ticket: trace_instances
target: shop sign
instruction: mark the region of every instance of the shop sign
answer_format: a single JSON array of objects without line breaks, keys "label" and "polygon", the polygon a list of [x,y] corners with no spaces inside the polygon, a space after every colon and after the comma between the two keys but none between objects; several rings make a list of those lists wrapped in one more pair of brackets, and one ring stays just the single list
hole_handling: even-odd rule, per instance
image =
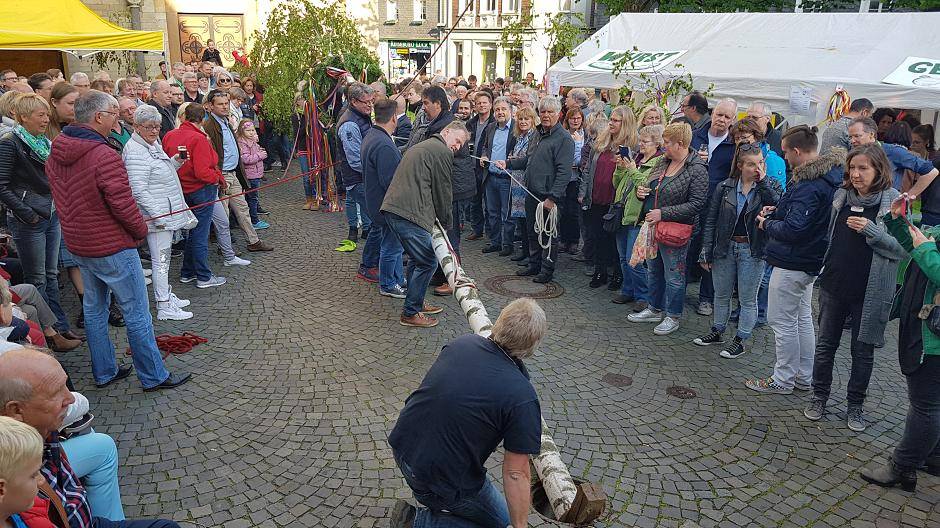
[{"label": "shop sign", "polygon": [[638,73],[655,71],[670,63],[686,52],[688,50],[666,51],[621,50],[609,49],[599,53],[592,58],[574,67],[573,70],[584,71],[596,71],[611,72],[615,70],[617,64],[622,62],[621,73]]},{"label": "shop sign", "polygon": [[890,84],[928,88],[940,89],[940,59],[932,59],[917,57],[907,57],[894,71],[882,80],[883,83]]},{"label": "shop sign", "polygon": [[388,40],[388,47],[391,49],[396,49],[397,53],[401,54],[416,53],[430,53],[431,51],[433,42],[427,41],[414,41]]}]

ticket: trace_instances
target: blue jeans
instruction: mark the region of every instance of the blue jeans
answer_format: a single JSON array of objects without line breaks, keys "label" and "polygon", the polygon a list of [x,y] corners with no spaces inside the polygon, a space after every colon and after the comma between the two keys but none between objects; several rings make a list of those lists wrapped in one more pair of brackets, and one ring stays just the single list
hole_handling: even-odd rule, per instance
[{"label": "blue jeans", "polygon": [[57,214],[53,213],[49,220],[41,219],[37,224],[25,224],[11,214],[7,215],[8,226],[16,245],[25,281],[35,286],[57,318],[55,329],[61,333],[69,330],[68,320],[60,304],[58,279],[59,253],[61,232]]},{"label": "blue jeans", "polygon": [[[486,184],[477,178],[476,183],[477,193],[474,197],[463,203],[469,203],[465,207],[467,219],[470,223],[474,234],[483,234],[486,221],[489,215],[489,204],[486,196],[488,193]],[[486,211],[483,210],[485,205]]]},{"label": "blue jeans", "polygon": [[379,266],[380,248],[382,241],[382,230],[376,225],[376,229],[370,229],[364,245],[362,254],[361,267],[367,269],[375,268]]},{"label": "blue jeans", "polygon": [[460,258],[460,226],[462,222],[464,209],[467,209],[468,201],[464,200],[456,201],[456,200],[452,202],[452,219],[453,217],[451,228],[447,229],[446,233],[453,249],[456,255]]},{"label": "blue jeans", "polygon": [[714,307],[713,328],[721,333],[726,329],[730,315],[733,290],[737,287],[740,309],[737,336],[743,340],[749,338],[756,324],[758,315],[757,304],[758,291],[764,276],[764,263],[762,259],[752,257],[749,244],[731,241],[729,246],[727,255],[714,261],[711,275],[714,283]]},{"label": "blue jeans", "polygon": [[431,279],[438,266],[438,262],[433,249],[431,233],[411,222],[391,213],[384,213],[387,223],[397,237],[404,250],[410,256],[408,269],[406,274],[408,286],[407,296],[404,303],[403,316],[412,317],[423,309],[425,294]]},{"label": "blue jeans", "polygon": [[309,155],[304,152],[303,153],[299,153],[297,158],[300,166],[301,172],[305,175],[300,178],[303,184],[304,194],[306,198],[312,198],[316,197],[316,188],[314,184],[314,175],[307,173],[310,171],[309,162]]},{"label": "blue jeans", "polygon": [[396,455],[395,459],[417,501],[425,507],[418,507],[412,528],[506,528],[510,524],[508,506],[505,498],[495,487],[487,477],[480,491],[473,495],[460,497],[450,500],[442,498],[429,491],[426,485],[417,478],[406,462]]},{"label": "blue jeans", "polygon": [[126,249],[105,257],[89,257],[73,256],[78,261],[85,289],[83,303],[87,340],[90,351],[94,380],[99,384],[107,382],[117,374],[118,369],[114,346],[110,339],[108,323],[111,291],[117,300],[125,319],[127,336],[138,378],[144,388],[155,387],[170,377],[156,344],[149,306],[149,299],[139,255],[135,249]]},{"label": "blue jeans", "polygon": [[758,294],[758,324],[766,324],[767,320],[768,292],[768,288],[771,276],[774,267],[765,263],[765,267]]},{"label": "blue jeans", "polygon": [[486,194],[487,232],[491,245],[498,247],[511,247],[513,238],[512,232],[514,225],[510,216],[510,181],[508,176],[489,174],[485,182]]},{"label": "blue jeans", "polygon": [[371,221],[366,210],[364,194],[364,184],[360,183],[346,188],[345,211],[349,227],[355,228],[361,225],[362,230],[369,230],[371,226]]},{"label": "blue jeans", "polygon": [[[386,223],[381,225],[375,224],[375,229],[379,232],[381,239],[379,254],[379,284],[381,288],[387,291],[392,289],[396,285],[402,285],[404,280],[403,275],[403,248],[397,236]],[[370,230],[370,238],[372,235],[372,230]]]},{"label": "blue jeans", "polygon": [[[212,220],[213,206],[206,206],[192,210],[198,221],[197,226],[189,231],[184,248],[183,262],[180,274],[182,278],[190,278],[195,276],[198,280],[207,281],[213,276],[208,263],[208,241]],[[208,185],[197,191],[185,195],[184,197],[188,206],[212,201],[217,199],[217,185]]]},{"label": "blue jeans", "polygon": [[616,240],[623,280],[621,294],[627,297],[631,297],[638,301],[648,302],[648,281],[645,263],[641,262],[637,267],[631,267],[629,263],[640,228],[639,226],[621,226],[616,235]]},{"label": "blue jeans", "polygon": [[93,432],[64,440],[61,445],[75,474],[83,480],[90,507],[96,516],[115,521],[125,520],[121,499],[118,478],[119,457],[114,440],[109,435]]},{"label": "blue jeans", "polygon": [[[259,219],[258,214],[258,210],[260,206],[260,199],[259,194],[256,190],[255,192],[250,192],[245,196],[249,209],[249,214],[251,222],[254,224],[258,223]],[[263,184],[262,180],[260,179],[246,179],[250,189],[257,189]]]},{"label": "blue jeans", "polygon": [[678,247],[670,247],[660,244],[658,250],[656,259],[647,260],[648,272],[649,300],[651,308],[657,310],[665,310],[668,317],[679,318],[683,313],[686,284],[686,255],[689,245]]}]

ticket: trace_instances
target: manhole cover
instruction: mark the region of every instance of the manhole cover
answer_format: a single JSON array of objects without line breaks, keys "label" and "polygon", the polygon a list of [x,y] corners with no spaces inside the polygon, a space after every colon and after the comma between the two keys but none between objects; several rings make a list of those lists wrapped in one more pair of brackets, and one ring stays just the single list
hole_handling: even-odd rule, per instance
[{"label": "manhole cover", "polygon": [[631,377],[620,374],[610,373],[606,373],[600,380],[604,382],[615,387],[626,387],[632,385],[633,381]]},{"label": "manhole cover", "polygon": [[560,296],[564,293],[564,288],[554,282],[550,282],[546,284],[540,284],[532,282],[531,277],[522,277],[514,275],[507,275],[505,276],[497,276],[489,278],[484,281],[484,286],[489,290],[500,295],[513,298],[526,297],[537,299],[545,299],[556,298]]},{"label": "manhole cover", "polygon": [[671,386],[666,389],[667,394],[674,397],[681,399],[688,399],[695,398],[698,394],[692,389],[687,387],[681,386]]}]

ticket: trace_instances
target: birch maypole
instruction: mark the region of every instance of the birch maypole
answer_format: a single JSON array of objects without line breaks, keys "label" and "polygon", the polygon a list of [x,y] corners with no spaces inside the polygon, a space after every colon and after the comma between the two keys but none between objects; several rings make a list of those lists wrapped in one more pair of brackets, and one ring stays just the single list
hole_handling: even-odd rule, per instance
[{"label": "birch maypole", "polygon": [[[556,520],[566,520],[579,516],[577,512],[571,511],[576,502],[578,487],[562,459],[558,448],[550,434],[543,417],[542,422],[541,451],[539,455],[532,457],[533,464],[545,490]],[[467,318],[473,332],[487,338],[491,334],[492,323],[482,302],[473,281],[465,275],[449,245],[448,239],[439,222],[435,222],[432,238],[432,243],[435,254],[461,308]]]}]

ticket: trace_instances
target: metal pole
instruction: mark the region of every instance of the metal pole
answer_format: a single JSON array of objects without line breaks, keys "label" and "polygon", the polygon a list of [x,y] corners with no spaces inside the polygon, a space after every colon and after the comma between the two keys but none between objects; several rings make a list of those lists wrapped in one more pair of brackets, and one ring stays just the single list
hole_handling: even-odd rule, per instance
[{"label": "metal pole", "polygon": [[[127,0],[130,12],[132,29],[137,30],[142,30],[141,19],[141,8],[142,0]],[[145,58],[143,52],[138,51],[134,52],[136,61],[136,72],[143,80],[147,80]]]}]

